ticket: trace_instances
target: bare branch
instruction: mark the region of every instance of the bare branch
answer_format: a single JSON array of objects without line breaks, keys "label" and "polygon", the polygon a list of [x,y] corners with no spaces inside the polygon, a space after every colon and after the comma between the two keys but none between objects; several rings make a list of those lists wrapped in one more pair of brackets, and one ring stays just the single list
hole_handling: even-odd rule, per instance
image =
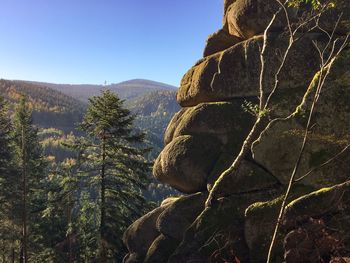
[{"label": "bare branch", "polygon": [[[288,199],[297,173],[303,156],[306,145],[308,139],[308,135],[312,120],[317,104],[322,88],[330,72],[330,70],[336,59],[337,59],[341,52],[346,46],[348,42],[348,35],[337,53],[331,54],[331,58],[328,64],[321,64],[320,74],[319,75],[317,88],[314,96],[304,134],[303,142],[300,149],[292,174],[291,174],[287,189],[283,199],[278,218],[276,223],[275,228],[270,245],[267,259],[267,263],[271,262],[272,253],[276,240],[277,236],[285,210]],[[321,59],[322,63],[324,62],[323,56]],[[321,54],[325,54],[322,51]]]},{"label": "bare branch", "polygon": [[329,164],[335,160],[339,157],[350,148],[350,144],[349,144],[338,153],[334,156],[325,162],[318,166],[312,169],[308,172],[302,176],[294,180],[294,183],[300,182],[301,181],[314,172],[320,169]]}]

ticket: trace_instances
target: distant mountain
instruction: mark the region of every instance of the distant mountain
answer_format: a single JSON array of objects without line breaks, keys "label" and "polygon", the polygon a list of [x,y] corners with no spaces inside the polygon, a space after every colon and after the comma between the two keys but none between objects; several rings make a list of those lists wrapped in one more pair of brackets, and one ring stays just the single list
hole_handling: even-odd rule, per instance
[{"label": "distant mountain", "polygon": [[22,94],[27,96],[29,105],[33,110],[33,118],[35,123],[43,128],[54,127],[67,132],[74,130],[75,123],[80,121],[85,110],[85,104],[63,93],[44,86],[37,85],[33,83],[24,81],[13,81],[0,79],[0,95],[10,102],[12,109],[19,100]]},{"label": "distant mountain", "polygon": [[144,94],[155,91],[175,91],[177,88],[173,86],[166,84],[149,80],[137,79],[126,81],[116,84],[112,84],[104,86],[102,85],[96,85],[84,84],[78,85],[62,84],[58,84],[39,82],[31,82],[38,85],[51,88],[61,92],[74,98],[87,103],[88,98],[99,94],[101,90],[105,88],[109,89],[117,93],[120,98],[127,100],[131,100],[144,95]]},{"label": "distant mountain", "polygon": [[116,84],[112,84],[106,88],[108,88],[115,92],[123,99],[129,100],[132,99],[139,97],[151,92],[158,91],[176,91],[177,87],[162,83],[149,80],[138,79],[134,79]]}]

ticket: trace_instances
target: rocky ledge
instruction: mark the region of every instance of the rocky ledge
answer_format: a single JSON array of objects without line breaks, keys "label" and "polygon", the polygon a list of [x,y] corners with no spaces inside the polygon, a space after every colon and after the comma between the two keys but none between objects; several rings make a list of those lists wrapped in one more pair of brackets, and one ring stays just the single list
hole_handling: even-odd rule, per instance
[{"label": "rocky ledge", "polygon": [[[165,200],[161,206],[134,222],[125,233],[124,242],[130,252],[123,261],[127,263],[150,262],[154,263],[203,262],[266,262],[267,251],[288,180],[296,161],[301,146],[305,125],[315,91],[307,89],[319,67],[319,55],[314,45],[327,46],[327,37],[323,31],[306,29],[299,35],[300,39],[292,49],[280,74],[280,87],[273,97],[273,105],[269,111],[270,117],[282,117],[291,112],[303,101],[303,108],[286,121],[275,123],[253,146],[236,172],[225,179],[220,189],[222,196],[212,206],[205,208],[205,201],[218,176],[233,162],[254,122],[254,106],[259,95],[260,53],[263,42],[262,33],[278,8],[276,0],[225,0],[223,27],[208,38],[204,56],[184,76],[177,94],[178,103],[183,107],[171,120],[165,134],[165,147],[155,162],[153,172],[155,178],[186,194]],[[350,257],[350,153],[345,151],[337,158],[333,158],[350,143],[350,50],[346,48],[333,67],[320,97],[314,114],[313,123],[297,176],[309,175],[294,185],[277,239],[272,262],[345,262],[343,258]],[[275,73],[280,65],[280,52],[286,48],[289,39],[285,29],[285,17],[280,12],[269,33],[264,85],[266,94],[272,91]],[[348,33],[350,28],[350,2],[346,0],[337,0],[334,7],[326,10],[318,24],[326,31],[332,31],[340,14],[343,14],[334,34],[340,38]],[[288,9],[290,20],[294,24],[303,17],[309,6],[305,5]],[[333,161],[325,164],[329,158]]]}]

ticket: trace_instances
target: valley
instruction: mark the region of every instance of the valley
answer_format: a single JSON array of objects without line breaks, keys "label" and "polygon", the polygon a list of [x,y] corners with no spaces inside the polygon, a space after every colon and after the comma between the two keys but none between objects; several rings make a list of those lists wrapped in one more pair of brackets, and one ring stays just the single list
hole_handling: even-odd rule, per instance
[{"label": "valley", "polygon": [[[50,162],[61,162],[66,158],[72,157],[71,151],[62,145],[83,134],[77,128],[77,123],[81,122],[83,116],[86,108],[89,97],[100,95],[101,90],[108,89],[118,94],[118,96],[124,100],[125,107],[129,109],[134,116],[134,125],[136,130],[145,133],[147,146],[152,149],[147,155],[147,159],[152,162],[158,155],[164,145],[163,138],[166,127],[172,117],[180,108],[176,101],[176,87],[161,83],[147,80],[131,80],[117,84],[113,84],[105,86],[101,85],[76,85],[56,84],[17,80],[8,80],[0,79],[0,96],[5,98],[9,103],[11,111],[13,111],[22,94],[28,97],[29,105],[33,112],[33,122],[39,129],[38,135],[45,154]],[[161,200],[165,197],[176,192],[170,188],[153,180],[149,187],[149,191],[145,195],[150,199],[157,202]]]}]

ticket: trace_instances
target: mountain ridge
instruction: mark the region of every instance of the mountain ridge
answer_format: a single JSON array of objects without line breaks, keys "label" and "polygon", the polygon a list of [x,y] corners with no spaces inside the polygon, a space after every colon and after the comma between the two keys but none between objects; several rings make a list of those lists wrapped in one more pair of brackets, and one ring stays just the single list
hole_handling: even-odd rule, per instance
[{"label": "mountain ridge", "polygon": [[34,81],[18,80],[18,82],[30,83],[41,86],[51,88],[79,100],[83,102],[87,102],[89,97],[95,96],[99,95],[100,91],[106,88],[117,93],[121,99],[133,99],[141,96],[147,93],[154,91],[176,91],[177,87],[164,83],[151,80],[143,79],[132,79],[117,83],[112,83],[108,85],[88,84],[63,84],[43,82]]}]

